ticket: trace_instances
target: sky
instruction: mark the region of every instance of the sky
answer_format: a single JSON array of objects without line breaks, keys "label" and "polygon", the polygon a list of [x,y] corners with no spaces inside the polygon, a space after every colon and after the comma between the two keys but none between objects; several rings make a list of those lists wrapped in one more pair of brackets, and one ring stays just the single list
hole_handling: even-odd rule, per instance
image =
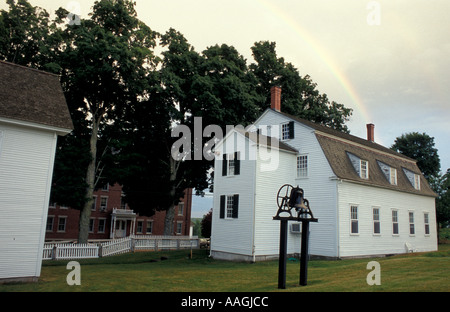
[{"label": "sky", "polygon": [[[224,44],[234,46],[247,60],[248,64],[253,62],[251,48],[256,41],[275,41],[278,56],[293,64],[303,76],[308,74],[317,85],[318,90],[332,100],[353,109],[353,115],[347,125],[353,135],[366,138],[366,123],[375,123],[375,142],[390,147],[398,137],[405,133],[414,132],[425,133],[433,137],[441,162],[441,170],[445,172],[450,166],[450,18],[450,1],[446,0],[341,0],[337,1],[323,0],[168,0],[163,1],[147,0],[135,0],[138,17],[152,29],[161,33],[173,28],[182,33],[197,52],[201,52],[210,46]],[[45,0],[28,0],[32,5],[41,7],[52,13],[60,6],[87,19],[94,0],[65,1]],[[211,208],[211,196],[206,200],[193,199],[193,217],[200,216]],[[6,0],[0,0],[0,9],[7,9]]]}]

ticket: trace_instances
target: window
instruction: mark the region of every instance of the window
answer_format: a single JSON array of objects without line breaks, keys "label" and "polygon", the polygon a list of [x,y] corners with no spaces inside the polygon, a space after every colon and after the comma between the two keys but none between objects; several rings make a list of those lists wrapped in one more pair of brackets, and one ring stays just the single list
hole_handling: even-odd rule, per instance
[{"label": "window", "polygon": [[376,234],[380,234],[380,209],[378,208],[373,208],[373,233]]},{"label": "window", "polygon": [[414,221],[414,212],[409,212],[409,223],[410,235],[414,235],[415,234]]},{"label": "window", "polygon": [[124,197],[122,194],[121,198],[120,209],[121,209],[125,210],[126,208],[126,203],[124,199]]},{"label": "window", "polygon": [[141,234],[143,233],[143,221],[137,221],[136,233]]},{"label": "window", "polygon": [[425,231],[425,235],[429,235],[430,233],[429,216],[429,214],[428,213],[424,213],[424,219]]},{"label": "window", "polygon": [[393,231],[393,235],[398,235],[399,233],[398,216],[398,211],[396,210],[392,210],[392,219]]},{"label": "window", "polygon": [[397,169],[394,168],[389,165],[377,160],[377,162],[380,168],[387,180],[391,185],[397,185]]},{"label": "window", "polygon": [[151,234],[152,232],[153,225],[153,221],[147,221],[146,234]]},{"label": "window", "polygon": [[404,172],[407,178],[411,184],[416,190],[420,190],[420,174],[415,173],[405,168],[403,168],[403,172]]},{"label": "window", "polygon": [[178,216],[183,216],[184,212],[184,202],[180,202],[178,205]]},{"label": "window", "polygon": [[416,190],[420,190],[420,176],[418,174],[414,174],[414,187]]},{"label": "window", "polygon": [[350,161],[356,172],[356,173],[360,178],[367,179],[369,178],[369,162],[366,160],[361,159],[360,157],[353,154],[349,152],[346,152],[348,156]]},{"label": "window", "polygon": [[105,219],[98,219],[98,228],[97,232],[100,233],[105,233],[105,229],[106,221]]},{"label": "window", "polygon": [[107,207],[108,197],[106,196],[102,196],[101,198],[100,207],[100,211],[104,212],[105,210],[106,212]]},{"label": "window", "polygon": [[394,168],[390,168],[390,184],[395,185],[397,185],[397,170]]},{"label": "window", "polygon": [[58,232],[65,232],[66,228],[66,218],[68,217],[59,217],[58,222]]},{"label": "window", "polygon": [[353,206],[350,207],[351,217],[351,234],[357,234],[359,233],[358,226],[358,206],[351,205]]},{"label": "window", "polygon": [[239,175],[240,173],[240,152],[237,152],[229,154],[224,154],[223,156],[222,171],[222,176],[230,176]]},{"label": "window", "polygon": [[301,223],[292,223],[291,226],[291,233],[301,233]]},{"label": "window", "polygon": [[369,172],[368,161],[364,160],[360,160],[360,177],[364,179],[368,179],[369,175]]},{"label": "window", "polygon": [[307,177],[308,175],[308,156],[306,155],[301,155],[297,157],[297,177]]},{"label": "window", "polygon": [[182,233],[182,227],[183,223],[182,221],[178,221],[177,224],[176,230],[176,234],[181,235]]},{"label": "window", "polygon": [[97,196],[95,196],[94,194],[92,203],[91,208],[91,210],[94,211],[96,210],[96,206]]},{"label": "window", "polygon": [[102,191],[109,191],[109,183],[106,183],[106,184],[102,186]]},{"label": "window", "polygon": [[51,232],[53,231],[54,217],[55,216],[48,216],[47,219],[46,230],[47,232]]},{"label": "window", "polygon": [[294,123],[292,120],[291,122],[285,123],[281,125],[281,139],[282,141],[290,139],[294,139]]},{"label": "window", "polygon": [[233,195],[222,195],[220,198],[220,218],[223,219],[237,219],[238,217],[239,201],[239,196],[240,195],[237,194]]},{"label": "window", "polygon": [[88,228],[89,233],[93,233],[94,231],[94,226],[95,220],[94,218],[90,218],[89,223],[89,230]]}]

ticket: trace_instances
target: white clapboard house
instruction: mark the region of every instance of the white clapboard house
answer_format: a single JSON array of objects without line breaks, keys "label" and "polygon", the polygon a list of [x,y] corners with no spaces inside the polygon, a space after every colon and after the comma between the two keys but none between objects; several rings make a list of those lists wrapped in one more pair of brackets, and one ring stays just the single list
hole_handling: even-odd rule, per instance
[{"label": "white clapboard house", "polygon": [[[285,184],[301,187],[313,213],[318,223],[310,223],[310,255],[332,258],[375,256],[420,251],[437,251],[435,195],[417,166],[415,161],[374,142],[374,128],[372,124],[367,125],[368,138],[364,139],[334,130],[324,126],[283,113],[280,108],[280,89],[274,88],[271,108],[267,109],[249,129],[233,129],[216,145],[215,154],[214,194],[211,243],[211,256],[220,259],[255,261],[278,257],[279,249],[280,221],[273,220],[278,208],[276,199],[279,188]],[[300,253],[301,225],[289,221],[288,254]]]},{"label": "white clapboard house", "polygon": [[35,281],[40,275],[43,249],[54,160],[58,135],[65,135],[70,132],[73,127],[71,119],[58,76],[6,62],[0,61],[0,250],[0,283],[11,281]]}]

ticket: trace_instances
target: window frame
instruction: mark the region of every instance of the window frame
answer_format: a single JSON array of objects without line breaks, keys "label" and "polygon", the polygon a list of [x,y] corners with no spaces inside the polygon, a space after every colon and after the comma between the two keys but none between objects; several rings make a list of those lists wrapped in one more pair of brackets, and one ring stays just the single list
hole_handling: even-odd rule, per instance
[{"label": "window frame", "polygon": [[220,219],[231,220],[238,219],[239,213],[239,194],[230,194],[226,195],[221,195],[220,198],[220,208],[219,217]]},{"label": "window frame", "polygon": [[143,234],[144,224],[144,220],[137,220],[136,223],[137,223],[136,226],[136,234]]},{"label": "window frame", "polygon": [[[397,209],[393,209],[392,212],[391,217],[392,215],[392,235],[398,236],[399,234],[399,232],[398,211]],[[395,217],[394,215],[395,212]]]},{"label": "window frame", "polygon": [[414,211],[408,211],[408,216],[409,230],[409,234],[410,236],[414,236],[415,234],[415,228],[414,215]]},{"label": "window frame", "polygon": [[294,129],[294,121],[289,121],[281,124],[280,131],[280,141],[285,141],[290,140],[295,138]]},{"label": "window frame", "polygon": [[46,232],[53,232],[55,216],[53,215],[48,215],[47,218],[46,228]]},{"label": "window frame", "polygon": [[182,235],[183,225],[183,221],[177,221],[176,228],[176,235]]},{"label": "window frame", "polygon": [[414,187],[416,190],[420,190],[420,175],[416,174],[414,174]]},{"label": "window frame", "polygon": [[390,177],[389,181],[391,185],[398,185],[397,174],[397,169],[392,167],[390,167]]},{"label": "window frame", "polygon": [[[297,155],[297,178],[307,178],[309,175],[308,160],[308,154],[299,154],[301,155]],[[303,167],[300,166],[303,165]]]},{"label": "window frame", "polygon": [[430,227],[429,216],[429,212],[424,212],[424,230],[425,236],[429,236],[430,234]]},{"label": "window frame", "polygon": [[[222,176],[233,177],[239,175],[240,175],[240,162],[241,164],[240,157],[240,151],[239,151],[231,153],[223,154],[222,165]],[[232,175],[231,173],[231,167],[233,171]]]},{"label": "window frame", "polygon": [[[104,212],[108,211],[107,210],[108,204],[108,196],[101,196],[100,199],[100,204],[99,211]],[[105,199],[106,201],[104,206],[103,208],[103,203],[101,202]]]},{"label": "window frame", "polygon": [[[58,219],[57,232],[60,233],[64,233],[66,232],[67,222],[67,216],[59,216]],[[65,220],[62,222],[60,221]],[[61,228],[62,226],[62,230]]]},{"label": "window frame", "polygon": [[[153,228],[153,220],[147,220],[146,225],[146,234],[152,234]],[[150,228],[150,232],[149,230]]]},{"label": "window frame", "polygon": [[98,219],[97,228],[97,233],[105,233],[106,227],[106,219],[104,218],[100,218]]},{"label": "window frame", "polygon": [[95,218],[93,217],[92,216],[89,220],[88,233],[94,233],[95,225]]},{"label": "window frame", "polygon": [[369,179],[369,161],[362,159],[360,159],[360,178],[365,179]]},{"label": "window frame", "polygon": [[[379,236],[377,235],[381,235],[381,211],[380,207],[372,207],[372,211],[373,229],[373,234]],[[376,231],[377,229],[378,231],[378,232]]]},{"label": "window frame", "polygon": [[[350,235],[359,235],[359,226],[358,211],[358,207],[360,206],[353,204],[351,204],[350,207]],[[356,224],[356,230],[354,233],[354,227]]]},{"label": "window frame", "polygon": [[97,197],[98,197],[97,195],[93,195],[93,199],[92,199],[93,201],[91,207],[91,211],[96,211],[97,207]]},{"label": "window frame", "polygon": [[183,202],[179,202],[177,206],[178,206],[178,211],[177,215],[179,216],[183,216],[184,214],[184,209],[185,203],[182,201]]}]

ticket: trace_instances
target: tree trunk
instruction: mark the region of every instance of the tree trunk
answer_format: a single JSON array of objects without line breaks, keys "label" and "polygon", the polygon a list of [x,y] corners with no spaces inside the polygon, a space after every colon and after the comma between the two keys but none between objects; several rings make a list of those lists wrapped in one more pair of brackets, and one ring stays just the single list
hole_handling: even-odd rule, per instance
[{"label": "tree trunk", "polygon": [[[164,224],[164,235],[173,235],[174,233],[174,228],[173,230],[175,211],[175,206],[172,200],[172,202],[169,207],[166,211],[166,214]],[[172,184],[172,188],[170,192],[170,198],[173,199],[176,193],[176,187],[175,183],[177,172],[179,165],[179,164],[176,160],[171,157],[170,158],[170,170],[171,174],[170,177],[170,181]]]},{"label": "tree trunk", "polygon": [[167,208],[164,224],[164,235],[174,235],[174,230],[173,225],[174,221],[175,209],[175,205],[173,204],[172,203],[168,209]]},{"label": "tree trunk", "polygon": [[93,198],[93,194],[95,185],[96,161],[97,147],[99,120],[93,119],[92,132],[90,140],[90,146],[91,160],[88,166],[86,177],[87,188],[86,189],[86,200],[85,204],[80,213],[78,242],[81,244],[85,244],[88,240],[89,230],[89,223],[91,214],[91,210]]}]

